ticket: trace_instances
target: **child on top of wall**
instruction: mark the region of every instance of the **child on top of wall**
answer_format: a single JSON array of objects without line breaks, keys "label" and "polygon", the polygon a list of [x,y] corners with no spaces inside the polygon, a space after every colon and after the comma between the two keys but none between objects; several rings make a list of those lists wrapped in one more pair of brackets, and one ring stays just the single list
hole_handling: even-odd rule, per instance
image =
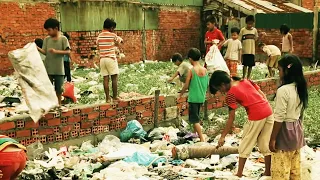
[{"label": "child on top of wall", "polygon": [[[50,18],[44,22],[44,27],[47,31],[49,36],[44,39],[43,47],[41,48],[38,47],[38,50],[42,53],[46,55],[45,64],[46,69],[48,74],[51,81],[54,85],[59,104],[61,107],[62,92],[63,94],[62,85],[63,87],[65,73],[64,68],[64,55],[69,55],[70,53],[70,47],[69,42],[67,38],[61,34],[59,27],[60,27],[60,24],[58,20],[51,18]],[[61,109],[63,109],[62,106]]]},{"label": "child on top of wall", "polygon": [[206,94],[208,87],[208,81],[209,83],[207,70],[202,66],[201,66],[199,62],[201,58],[201,53],[198,49],[194,48],[193,48],[189,50],[188,55],[189,60],[193,67],[189,71],[183,89],[181,90],[180,97],[181,98],[188,88],[189,90],[188,98],[189,108],[189,122],[193,124],[194,131],[198,134],[199,137],[201,142],[205,142],[202,132],[200,122],[200,109],[206,98]]},{"label": "child on top of wall", "polygon": [[[43,44],[43,40],[39,38],[37,38],[36,40],[35,38],[35,43],[37,46],[37,48],[42,48]],[[39,51],[40,56],[42,60],[43,61],[44,61],[46,56]]]},{"label": "child on top of wall", "polygon": [[266,62],[266,64],[268,68],[269,72],[269,76],[267,77],[274,77],[275,73],[274,74],[274,69],[278,68],[278,62],[281,57],[281,52],[279,48],[277,46],[273,45],[267,45],[263,43],[259,43],[258,47],[264,52],[267,54],[268,58]]},{"label": "child on top of wall", "polygon": [[123,39],[118,36],[114,33],[114,29],[116,28],[116,22],[112,19],[108,18],[104,21],[103,30],[98,36],[97,41],[100,57],[100,72],[103,77],[104,81],[104,89],[106,97],[106,102],[110,102],[109,87],[109,77],[111,76],[112,81],[112,85],[113,95],[112,97],[114,101],[118,100],[118,77],[119,71],[118,62],[116,56],[116,45],[117,45],[123,42]]},{"label": "child on top of wall", "polygon": [[299,58],[293,55],[285,55],[279,62],[279,74],[282,84],[277,91],[275,101],[275,121],[272,134],[270,141],[270,149],[273,153],[272,158],[271,172],[273,180],[297,180],[301,179],[301,169],[300,150],[306,143],[304,139],[304,135],[302,126],[303,112],[307,106],[308,102],[308,96],[307,83],[303,74],[302,64]]},{"label": "child on top of wall", "polygon": [[293,39],[292,35],[288,32],[290,32],[290,28],[285,24],[284,24],[280,26],[280,32],[282,36],[282,54],[294,53],[293,52]]},{"label": "child on top of wall", "polygon": [[177,66],[178,66],[178,68],[176,72],[168,81],[170,84],[178,75],[179,77],[179,79],[183,84],[186,83],[187,76],[190,69],[192,69],[192,65],[190,63],[186,62],[183,61],[183,58],[181,54],[179,53],[175,53],[172,57],[171,59],[173,63]]},{"label": "child on top of wall", "polygon": [[[239,36],[239,39],[242,43],[242,54],[243,74],[243,79],[248,78],[246,79],[250,79],[253,66],[255,66],[255,43],[258,39],[259,37],[258,32],[256,28],[254,28],[255,19],[254,16],[250,15],[248,16],[247,16],[245,20],[247,26],[241,29]],[[264,31],[262,34],[265,35]]]},{"label": "child on top of wall", "polygon": [[26,151],[26,147],[20,144],[15,140],[4,135],[0,135],[0,159],[1,163],[0,168],[0,179],[7,180],[12,180],[16,179],[23,170],[25,168],[27,159]]},{"label": "child on top of wall", "polygon": [[237,74],[237,67],[239,62],[241,62],[241,55],[242,45],[240,40],[238,40],[238,38],[240,31],[238,28],[232,28],[231,31],[231,39],[228,39],[223,45],[223,46],[227,46],[227,50],[225,55],[225,59],[228,67],[230,71],[230,75],[232,76],[236,76]]},{"label": "child on top of wall", "polygon": [[[71,82],[71,67],[70,69],[71,57],[69,53],[68,55],[64,55],[64,65],[65,73],[65,77],[67,80],[67,82]],[[63,34],[69,41],[70,39],[70,35],[69,37],[68,33],[64,32]]]},{"label": "child on top of wall", "polygon": [[237,176],[242,178],[244,166],[254,147],[257,144],[261,153],[265,156],[265,170],[263,179],[270,179],[271,173],[270,174],[271,154],[268,143],[270,140],[271,134],[274,121],[272,109],[264,93],[260,89],[260,87],[250,80],[242,79],[238,77],[230,77],[225,71],[215,71],[211,77],[209,86],[211,94],[215,94],[218,90],[223,93],[227,93],[226,98],[226,102],[229,108],[229,117],[225,128],[218,142],[218,148],[224,145],[226,136],[232,128],[235,117],[235,112],[239,104],[245,107],[248,115],[248,120],[243,128],[243,136],[239,146],[239,163]]},{"label": "child on top of wall", "polygon": [[[209,16],[206,21],[207,28],[208,30],[205,35],[205,38],[204,43],[206,47],[206,55],[209,52],[210,48],[214,43],[214,40],[219,40],[219,43],[217,45],[219,49],[220,50],[223,43],[224,43],[225,39],[222,32],[217,28],[215,24],[216,24],[215,18],[211,16]],[[205,66],[206,68],[206,63]]]}]

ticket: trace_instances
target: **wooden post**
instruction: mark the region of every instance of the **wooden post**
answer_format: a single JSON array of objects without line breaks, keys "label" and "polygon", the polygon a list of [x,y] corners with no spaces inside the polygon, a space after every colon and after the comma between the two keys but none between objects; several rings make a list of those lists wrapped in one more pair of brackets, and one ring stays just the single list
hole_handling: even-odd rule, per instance
[{"label": "wooden post", "polygon": [[156,90],[155,93],[155,103],[154,118],[154,128],[160,127],[159,126],[158,118],[159,114],[159,102],[160,90]]},{"label": "wooden post", "polygon": [[318,3],[317,0],[314,7],[314,11],[313,26],[313,47],[312,56],[313,54],[312,59],[312,60],[314,64],[317,60],[318,44],[317,38],[318,36],[318,16],[319,12]]},{"label": "wooden post", "polygon": [[142,8],[143,12],[143,26],[142,41],[142,49],[143,61],[147,59],[146,54],[146,13],[145,15],[146,11],[146,8],[144,7]]},{"label": "wooden post", "polygon": [[208,120],[208,104],[207,99],[204,104],[204,120]]}]

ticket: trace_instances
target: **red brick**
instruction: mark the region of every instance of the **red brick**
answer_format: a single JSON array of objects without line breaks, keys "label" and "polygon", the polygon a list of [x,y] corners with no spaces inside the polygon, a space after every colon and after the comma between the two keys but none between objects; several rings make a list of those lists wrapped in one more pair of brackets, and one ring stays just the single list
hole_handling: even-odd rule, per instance
[{"label": "red brick", "polygon": [[59,118],[55,118],[57,119],[48,120],[48,126],[56,126],[61,124],[61,120]]},{"label": "red brick", "polygon": [[187,102],[187,97],[180,97],[182,98],[177,98],[177,103],[182,103]]},{"label": "red brick", "polygon": [[109,110],[111,107],[111,105],[109,104],[103,104],[105,105],[101,105],[100,108],[101,111]]},{"label": "red brick", "polygon": [[109,117],[116,116],[117,114],[117,110],[110,110],[106,112],[106,116]]},{"label": "red brick", "polygon": [[88,107],[90,108],[81,109],[81,113],[83,114],[87,114],[93,112],[94,110],[94,108],[92,107]]},{"label": "red brick", "polygon": [[73,125],[66,125],[62,127],[61,128],[61,132],[69,132],[73,129]]},{"label": "red brick", "polygon": [[39,135],[49,135],[54,134],[54,130],[52,129],[40,129],[39,131]]},{"label": "red brick", "polygon": [[96,113],[92,113],[88,114],[88,118],[89,120],[93,120],[99,118],[100,114],[99,112],[94,112]]},{"label": "red brick", "polygon": [[120,108],[127,107],[129,104],[129,102],[127,101],[119,101],[118,106]]},{"label": "red brick", "polygon": [[145,105],[139,105],[141,106],[136,106],[135,108],[136,112],[141,112],[145,110]]},{"label": "red brick", "polygon": [[16,131],[16,136],[17,138],[22,137],[30,137],[31,135],[31,131],[29,130],[18,130],[20,131]]},{"label": "red brick", "polygon": [[81,122],[81,129],[85,129],[90,128],[93,126],[92,122]]},{"label": "red brick", "polygon": [[69,123],[75,123],[80,122],[81,118],[80,116],[76,116],[72,117],[69,117],[68,120]]},{"label": "red brick", "polygon": [[67,112],[62,112],[62,117],[69,117],[73,115],[73,110],[71,110]]},{"label": "red brick", "polygon": [[6,122],[1,124],[0,125],[0,130],[4,131],[8,130],[16,128],[15,127],[15,123],[13,122]]},{"label": "red brick", "polygon": [[100,125],[109,125],[111,122],[112,121],[108,118],[103,118],[101,119],[100,120]]},{"label": "red brick", "polygon": [[141,98],[142,104],[150,104],[152,102],[152,98],[143,98],[142,100]]},{"label": "red brick", "polygon": [[26,121],[25,123],[25,127],[26,129],[33,128],[38,128],[39,126],[39,122],[35,123],[34,121]]},{"label": "red brick", "polygon": [[152,117],[153,113],[152,111],[146,111],[142,113],[142,116],[145,117]]}]

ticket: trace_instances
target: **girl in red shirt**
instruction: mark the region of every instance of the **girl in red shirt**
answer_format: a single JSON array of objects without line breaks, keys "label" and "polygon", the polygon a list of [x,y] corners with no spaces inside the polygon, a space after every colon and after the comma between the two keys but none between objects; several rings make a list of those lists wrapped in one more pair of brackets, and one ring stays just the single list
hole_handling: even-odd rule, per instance
[{"label": "girl in red shirt", "polygon": [[226,102],[229,108],[229,117],[225,128],[218,143],[218,148],[224,145],[225,141],[225,137],[230,131],[233,125],[233,122],[235,118],[235,111],[239,104],[245,107],[248,115],[248,120],[244,126],[242,140],[239,146],[239,165],[237,174],[238,178],[243,176],[243,171],[246,160],[250,155],[255,145],[257,144],[261,153],[265,156],[265,170],[263,179],[271,179],[270,167],[271,161],[271,154],[268,143],[270,140],[274,121],[272,109],[264,93],[261,91],[259,86],[249,80],[242,80],[237,77],[230,77],[225,71],[215,71],[211,77],[209,86],[211,94],[215,94],[218,90],[223,93],[227,93],[226,98]]}]

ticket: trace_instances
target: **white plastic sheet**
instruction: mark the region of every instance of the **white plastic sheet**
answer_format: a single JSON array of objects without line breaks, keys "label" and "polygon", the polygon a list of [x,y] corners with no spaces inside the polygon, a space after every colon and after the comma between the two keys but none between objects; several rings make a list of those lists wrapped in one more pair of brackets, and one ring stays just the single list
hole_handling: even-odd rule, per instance
[{"label": "white plastic sheet", "polygon": [[36,122],[46,113],[51,109],[58,106],[58,100],[56,94],[52,85],[49,79],[45,68],[38,51],[35,43],[29,43],[21,49],[14,50],[8,53],[9,58],[18,76],[18,81],[20,86],[27,105],[29,109],[30,117]]},{"label": "white plastic sheet", "polygon": [[217,46],[216,45],[212,45],[209,51],[205,57],[205,61],[207,65],[207,68],[209,73],[213,73],[214,71],[221,70],[227,72],[229,75],[230,73],[230,72],[225,61],[220,52]]}]

